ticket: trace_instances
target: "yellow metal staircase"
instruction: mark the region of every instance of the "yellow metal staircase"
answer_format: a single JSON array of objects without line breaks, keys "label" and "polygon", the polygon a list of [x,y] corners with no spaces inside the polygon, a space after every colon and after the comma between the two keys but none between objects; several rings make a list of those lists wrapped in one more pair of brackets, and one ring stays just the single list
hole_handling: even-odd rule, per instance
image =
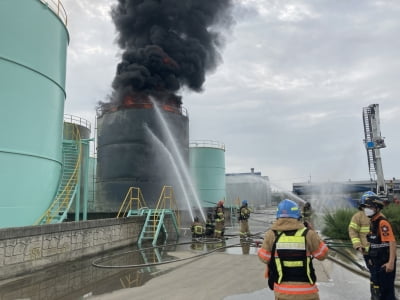
[{"label": "yellow metal staircase", "polygon": [[60,223],[66,219],[68,211],[75,198],[75,197],[78,192],[78,186],[81,161],[81,150],[80,135],[78,127],[75,124],[72,128],[72,140],[63,140],[63,168],[60,183],[54,200],[42,216],[36,221],[35,225],[43,224]]},{"label": "yellow metal staircase", "polygon": [[156,246],[158,238],[162,231],[168,239],[168,232],[164,223],[166,216],[171,216],[172,223],[177,236],[179,236],[179,229],[178,231],[180,220],[179,211],[175,201],[173,189],[171,186],[164,186],[163,188],[155,209],[151,209],[146,206],[143,196],[139,188],[130,187],[118,213],[117,218],[126,216],[127,217],[138,215],[147,216],[142,230],[138,240],[139,247],[141,247],[142,243],[147,240],[152,242],[152,246]]}]

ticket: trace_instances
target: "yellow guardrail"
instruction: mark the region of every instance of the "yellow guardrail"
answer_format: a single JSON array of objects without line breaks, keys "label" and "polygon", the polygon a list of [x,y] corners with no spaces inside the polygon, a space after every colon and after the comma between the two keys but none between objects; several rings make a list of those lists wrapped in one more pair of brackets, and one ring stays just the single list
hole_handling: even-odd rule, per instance
[{"label": "yellow guardrail", "polygon": [[180,216],[177,204],[175,200],[174,192],[172,186],[163,186],[163,188],[155,209],[155,213],[153,217],[154,221],[153,219],[154,232],[158,224],[157,220],[163,209],[169,209],[173,211],[175,213],[178,227],[180,227]]},{"label": "yellow guardrail", "polygon": [[[116,218],[125,217],[129,211],[130,210],[136,209],[138,210],[143,207],[147,207],[147,206],[140,188],[134,187],[130,187],[121,206],[117,215]],[[136,205],[136,208],[134,208],[134,201]]]}]

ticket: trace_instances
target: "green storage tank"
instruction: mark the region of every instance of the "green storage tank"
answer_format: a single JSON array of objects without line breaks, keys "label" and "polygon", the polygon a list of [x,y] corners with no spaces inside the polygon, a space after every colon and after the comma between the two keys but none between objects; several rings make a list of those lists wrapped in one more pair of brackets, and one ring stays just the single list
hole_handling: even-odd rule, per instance
[{"label": "green storage tank", "polygon": [[32,225],[48,207],[56,193],[62,168],[62,138],[64,103],[65,99],[66,55],[69,37],[66,26],[67,18],[61,2],[54,0],[0,0],[0,106],[0,214],[0,228]]},{"label": "green storage tank", "polygon": [[214,207],[219,200],[223,200],[226,198],[225,175],[225,145],[222,143],[214,141],[194,141],[189,143],[189,152],[190,170],[193,181],[195,187],[202,205],[202,207]]}]

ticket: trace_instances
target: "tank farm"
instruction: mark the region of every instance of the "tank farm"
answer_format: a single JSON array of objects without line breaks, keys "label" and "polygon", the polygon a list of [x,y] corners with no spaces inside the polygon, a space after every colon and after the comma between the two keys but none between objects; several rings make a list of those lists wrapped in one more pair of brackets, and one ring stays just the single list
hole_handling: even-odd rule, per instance
[{"label": "tank farm", "polygon": [[[0,176],[0,299],[177,299],[238,299],[274,299],[274,294],[267,287],[264,275],[265,267],[258,259],[257,252],[263,242],[265,232],[276,219],[276,202],[272,201],[271,186],[268,177],[258,172],[226,174],[225,155],[227,150],[223,142],[210,140],[190,140],[189,113],[184,104],[183,90],[202,92],[208,73],[215,70],[221,61],[224,30],[231,29],[233,1],[180,0],[173,5],[167,1],[142,1],[114,0],[110,9],[111,20],[116,30],[116,41],[122,53],[109,92],[93,111],[95,125],[80,117],[65,114],[65,105],[68,101],[66,88],[67,56],[71,36],[68,27],[70,20],[66,9],[60,0],[0,0]],[[321,293],[332,299],[365,299],[369,297],[369,278],[362,259],[348,242],[326,240],[330,250],[329,260],[314,264]],[[193,236],[195,218],[205,226],[207,217],[215,223],[218,205],[225,215],[222,235]],[[249,234],[241,237],[238,209],[244,203],[250,203]],[[303,206],[306,196],[285,191],[286,196]]]}]

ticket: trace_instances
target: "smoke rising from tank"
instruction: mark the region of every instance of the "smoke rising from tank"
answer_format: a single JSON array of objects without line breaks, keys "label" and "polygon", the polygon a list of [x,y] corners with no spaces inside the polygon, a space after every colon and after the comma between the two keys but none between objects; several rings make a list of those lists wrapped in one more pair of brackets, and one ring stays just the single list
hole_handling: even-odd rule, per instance
[{"label": "smoke rising from tank", "polygon": [[229,29],[233,22],[231,15],[232,0],[118,0],[118,3],[112,9],[111,15],[116,27],[118,34],[117,42],[123,51],[121,62],[117,65],[116,75],[112,84],[113,92],[111,98],[112,103],[120,104],[127,96],[133,96],[140,99],[149,96],[168,101],[180,105],[181,99],[178,93],[184,87],[200,92],[205,81],[206,73],[215,69],[222,59],[219,51],[224,44],[223,28]]}]

